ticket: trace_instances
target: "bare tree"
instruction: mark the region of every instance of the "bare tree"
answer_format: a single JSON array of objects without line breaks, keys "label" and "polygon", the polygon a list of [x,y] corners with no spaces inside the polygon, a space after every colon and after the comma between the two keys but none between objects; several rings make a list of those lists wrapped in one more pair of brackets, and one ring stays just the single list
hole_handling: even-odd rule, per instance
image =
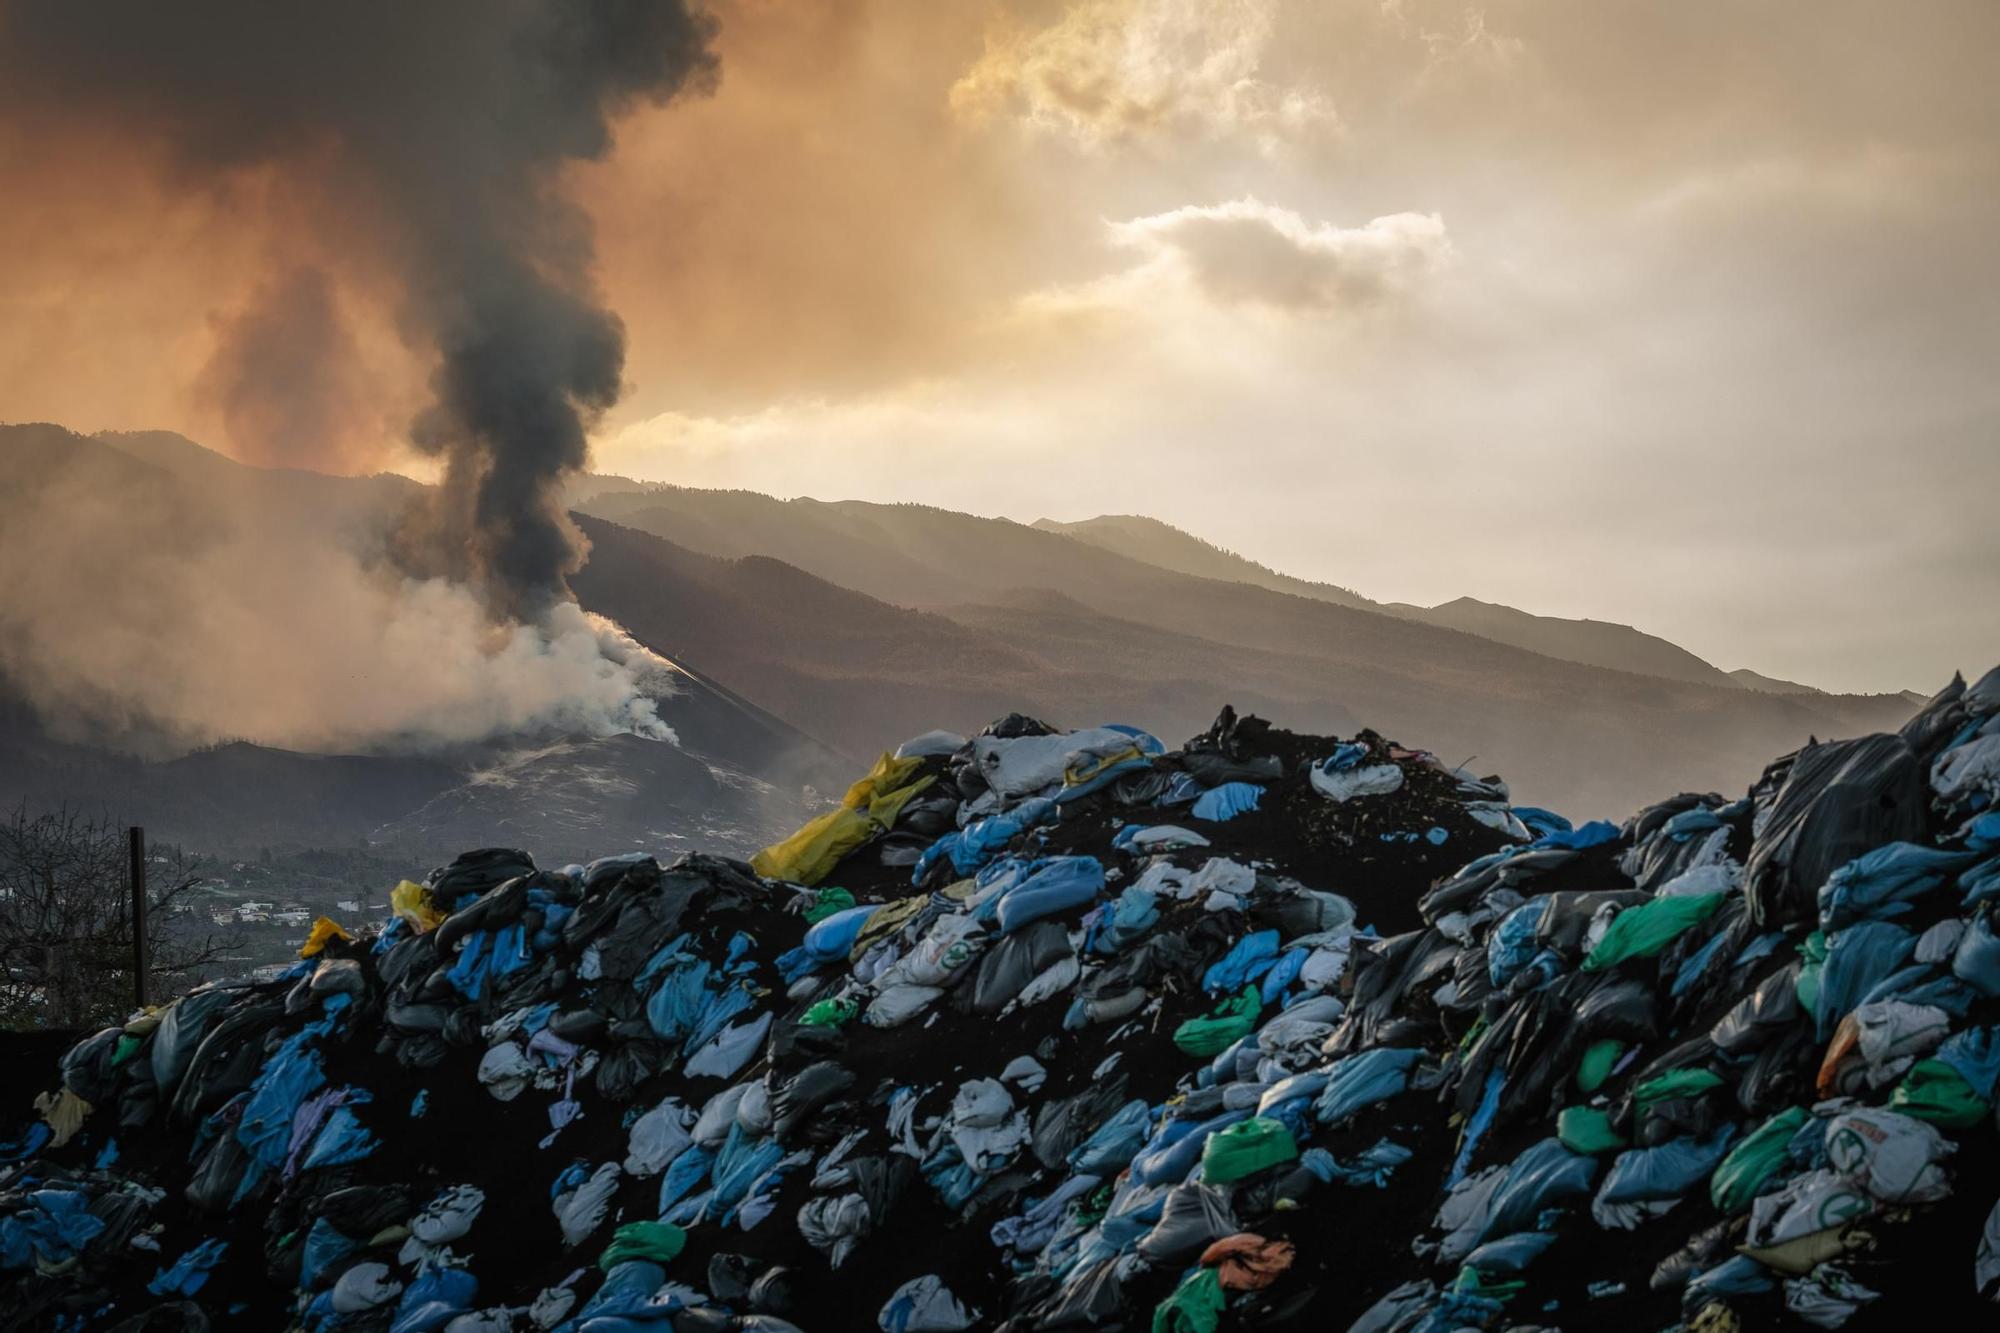
[{"label": "bare tree", "polygon": [[[125,829],[106,818],[85,816],[68,808],[30,817],[24,803],[0,828],[0,1027],[80,1028],[106,1023],[129,1011],[132,1004],[132,945]],[[202,969],[242,943],[190,926],[185,908],[200,881],[195,862],[176,850],[148,876],[147,939],[150,975],[160,999],[177,994],[199,981]]]}]

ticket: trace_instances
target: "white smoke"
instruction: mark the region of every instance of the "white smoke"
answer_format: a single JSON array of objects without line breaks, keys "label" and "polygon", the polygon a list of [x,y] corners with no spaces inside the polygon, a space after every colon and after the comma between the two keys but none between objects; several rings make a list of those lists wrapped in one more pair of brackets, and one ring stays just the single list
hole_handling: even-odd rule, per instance
[{"label": "white smoke", "polygon": [[[256,737],[281,729],[306,748],[442,743],[551,731],[598,736],[626,733],[677,743],[675,732],[658,716],[658,699],[680,692],[676,670],[613,622],[569,602],[555,603],[539,623],[494,627],[471,589],[445,581],[403,579],[371,593],[346,624],[361,629],[361,643],[315,660],[345,662],[351,669],[339,676],[300,662],[318,681],[317,693],[331,704],[324,716],[341,721],[337,732],[308,726],[303,733],[282,706]],[[355,649],[366,658],[366,670],[351,670]]]},{"label": "white smoke", "polygon": [[0,602],[0,672],[26,693],[61,736],[114,741],[150,734],[155,750],[232,737],[308,751],[433,751],[497,737],[625,733],[676,742],[657,705],[679,691],[680,672],[614,624],[569,602],[554,603],[535,623],[496,624],[474,589],[442,579],[411,579],[385,557],[384,535],[414,488],[389,481],[345,482],[230,469],[205,486],[179,485],[123,467],[90,468],[68,465],[0,502],[0,567],[11,572]]}]

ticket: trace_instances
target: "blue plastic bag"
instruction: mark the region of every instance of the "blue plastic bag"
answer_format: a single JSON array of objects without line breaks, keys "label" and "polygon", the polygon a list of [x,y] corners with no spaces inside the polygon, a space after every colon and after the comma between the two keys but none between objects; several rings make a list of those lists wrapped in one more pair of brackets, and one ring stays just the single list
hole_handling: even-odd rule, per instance
[{"label": "blue plastic bag", "polygon": [[1215,822],[1226,822],[1259,807],[1263,791],[1258,785],[1248,782],[1236,781],[1222,784],[1205,792],[1194,802],[1190,812],[1194,818]]},{"label": "blue plastic bag", "polygon": [[1953,973],[1982,994],[1989,997],[2000,995],[2000,938],[1996,938],[1990,917],[1982,914],[1975,917],[1962,937],[1953,959],[1952,967]]},{"label": "blue plastic bag", "polygon": [[1464,1266],[1475,1270],[1487,1277],[1515,1275],[1523,1271],[1557,1240],[1554,1232],[1523,1231],[1480,1245],[1464,1260]]},{"label": "blue plastic bag", "polygon": [[[301,1165],[304,1169],[346,1164],[362,1160],[373,1154],[378,1145],[373,1135],[362,1125],[349,1105],[340,1105],[331,1112],[317,1134]],[[373,1100],[365,1090],[353,1089],[349,1104],[361,1104]]]},{"label": "blue plastic bag", "polygon": [[1275,928],[1248,934],[1239,939],[1224,957],[1208,968],[1203,979],[1203,989],[1210,993],[1237,992],[1270,969],[1279,952],[1280,934]]},{"label": "blue plastic bag", "polygon": [[1144,1186],[1181,1182],[1200,1160],[1208,1138],[1217,1131],[1251,1117],[1253,1110],[1246,1108],[1225,1113],[1201,1122],[1169,1121],[1155,1137],[1155,1141],[1135,1156],[1130,1166],[1132,1177]]},{"label": "blue plastic bag", "polygon": [[1513,909],[1493,928],[1487,940],[1489,978],[1495,989],[1504,988],[1535,956],[1539,949],[1537,928],[1547,903],[1540,899],[1528,901]]},{"label": "blue plastic bag", "polygon": [[1011,841],[1023,831],[1054,820],[1057,814],[1056,802],[1047,798],[1036,797],[1024,801],[1011,811],[972,822],[963,830],[947,834],[926,848],[913,869],[911,883],[925,883],[933,866],[948,858],[955,873],[962,877],[976,873],[1007,847]]},{"label": "blue plastic bag", "polygon": [[1009,934],[1033,922],[1094,901],[1103,891],[1105,884],[1103,868],[1097,858],[1086,856],[1066,856],[1043,859],[1032,863],[1023,877],[1000,896],[992,913],[1002,935]]},{"label": "blue plastic bag", "polygon": [[1135,1099],[1119,1109],[1068,1155],[1068,1163],[1075,1172],[1096,1175],[1109,1179],[1129,1164],[1145,1144],[1150,1124],[1150,1108],[1143,1099]]},{"label": "blue plastic bag", "polygon": [[1534,1229],[1543,1211],[1564,1201],[1589,1193],[1597,1175],[1597,1159],[1571,1152],[1552,1136],[1533,1145],[1517,1157],[1492,1199],[1488,1220],[1479,1237],[1482,1242]]},{"label": "blue plastic bag", "polygon": [[1322,1124],[1335,1124],[1345,1120],[1366,1107],[1398,1095],[1407,1088],[1410,1072],[1422,1054],[1415,1049],[1377,1048],[1343,1058],[1327,1070],[1328,1081],[1315,1102],[1315,1115]]},{"label": "blue plastic bag", "polygon": [[158,1269],[146,1288],[152,1295],[192,1297],[205,1285],[212,1270],[221,1259],[227,1248],[227,1241],[212,1238],[204,1240],[181,1255],[171,1266]]},{"label": "blue plastic bag", "polygon": [[[1827,941],[1827,957],[1821,970],[1816,1009],[1819,1039],[1827,1040],[1842,1019],[1862,1002],[1864,996],[1878,983],[1902,967],[1914,951],[1916,938],[1909,930],[1884,922],[1865,922],[1831,934]],[[1996,971],[1996,982],[2000,982],[2000,971]]]},{"label": "blue plastic bag", "polygon": [[1278,956],[1264,976],[1261,985],[1260,997],[1265,1005],[1276,1002],[1282,994],[1298,977],[1311,954],[1310,950],[1300,947],[1286,950]]},{"label": "blue plastic bag", "polygon": [[1372,1187],[1385,1190],[1395,1169],[1414,1157],[1413,1151],[1384,1137],[1353,1157],[1343,1161],[1324,1149],[1309,1149],[1300,1162],[1325,1183],[1339,1183],[1352,1188]]},{"label": "blue plastic bag", "polygon": [[319,1286],[321,1277],[334,1265],[363,1248],[363,1242],[347,1236],[341,1232],[325,1217],[315,1220],[302,1246],[299,1286],[303,1289],[310,1290]]},{"label": "blue plastic bag", "polygon": [[818,921],[806,933],[801,946],[818,962],[831,962],[848,956],[869,916],[876,910],[875,905],[862,905],[837,912]]},{"label": "blue plastic bag", "polygon": [[1628,1149],[1617,1156],[1597,1196],[1605,1203],[1638,1203],[1682,1198],[1707,1178],[1726,1155],[1735,1131],[1734,1125],[1724,1125],[1703,1141],[1686,1135],[1655,1147]]},{"label": "blue plastic bag", "polygon": [[1818,891],[1817,900],[1821,929],[1831,931],[1858,921],[1893,917],[1909,912],[1915,900],[1946,885],[1977,854],[1928,848],[1903,841],[1881,846],[1835,869]]},{"label": "blue plastic bag", "polygon": [[458,1314],[466,1312],[476,1299],[478,1285],[475,1276],[467,1268],[433,1267],[411,1279],[404,1291],[391,1327],[391,1333],[435,1333]]},{"label": "blue plastic bag", "polygon": [[[1530,844],[1531,849],[1556,848],[1574,850],[1583,850],[1616,840],[1620,834],[1618,826],[1603,820],[1593,820],[1578,828],[1571,829],[1565,820],[1563,828],[1546,831]],[[1518,818],[1523,814],[1522,808],[1515,808],[1514,812]],[[1710,828],[1718,822],[1710,815]]]},{"label": "blue plastic bag", "polygon": [[1988,1101],[1993,1101],[1996,1085],[2000,1085],[2000,1028],[1983,1028],[1975,1027],[1955,1034],[1943,1041],[1932,1057],[1951,1065],[1964,1078],[1975,1094]]}]

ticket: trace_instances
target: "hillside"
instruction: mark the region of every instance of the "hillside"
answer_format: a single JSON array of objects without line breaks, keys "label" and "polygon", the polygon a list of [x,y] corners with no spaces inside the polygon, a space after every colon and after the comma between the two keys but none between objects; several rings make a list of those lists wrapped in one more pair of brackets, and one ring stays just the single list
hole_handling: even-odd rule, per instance
[{"label": "hillside", "polygon": [[1808,687],[1759,686],[1750,684],[1755,673],[1726,673],[1673,643],[1622,624],[1538,615],[1465,597],[1428,608],[1402,603],[1377,603],[1345,588],[1290,577],[1233,554],[1158,520],[1137,516],[1104,516],[1076,522],[1037,521],[1034,526],[1165,568],[1202,577],[1242,583],[1340,605],[1386,613],[1462,631],[1552,657],[1598,667],[1703,684],[1768,688],[1775,693],[1808,693]]},{"label": "hillside", "polygon": [[1160,521],[1139,516],[1109,516],[1069,523],[1040,519],[1030,527],[920,506],[798,499],[785,501],[743,491],[706,491],[598,477],[594,485],[578,484],[579,508],[715,556],[770,555],[901,606],[940,606],[982,602],[1025,588],[1057,588],[1112,614],[1131,615],[1131,601],[1159,587],[1133,578],[1134,567],[1263,590],[1460,631],[1564,661],[1669,680],[1774,693],[1819,695],[1816,705],[1839,728],[1872,725],[1885,715],[1893,696],[1837,696],[1744,673],[1725,672],[1669,641],[1622,624],[1542,616],[1465,597],[1432,608],[1375,602],[1349,589],[1295,578],[1246,560]]},{"label": "hillside", "polygon": [[1777,678],[1770,677],[1748,669],[1739,669],[1727,673],[1742,687],[1771,693],[1788,694],[1810,694],[1819,692],[1813,687]]},{"label": "hillside", "polygon": [[1383,610],[1563,659],[1613,670],[1729,688],[1740,688],[1743,682],[1676,645],[1623,624],[1535,615],[1510,607],[1463,597],[1429,608],[1387,603]]},{"label": "hillside", "polygon": [[1242,583],[1362,609],[1376,609],[1378,604],[1349,589],[1292,577],[1214,545],[1160,520],[1138,515],[1105,515],[1085,520],[1064,522],[1044,518],[1035,521],[1034,528],[1070,537],[1158,567],[1203,578]]},{"label": "hillside", "polygon": [[[618,522],[677,543],[727,533],[713,557],[759,546],[825,581],[685,564],[685,550],[668,564],[711,570],[709,594],[737,598],[732,619],[677,613],[672,591],[645,569],[658,554],[602,523],[585,525],[597,547],[577,586],[584,602],[795,718],[812,700],[850,746],[872,727],[921,729],[928,717],[969,726],[1000,700],[1074,725],[1121,718],[1177,736],[1198,725],[1218,689],[1321,727],[1364,718],[1508,771],[1525,798],[1611,813],[1631,808],[1658,781],[1704,791],[1743,780],[1768,750],[1898,723],[1912,707],[1900,697],[1787,698],[1587,667],[1441,626],[1256,587],[1174,573],[1053,532],[917,506],[781,501],[746,493],[673,490],[608,496],[596,506],[623,513]],[[845,659],[850,598],[828,586],[842,582],[873,597],[859,662]],[[789,620],[782,634],[745,603],[769,594],[763,583],[782,585]],[[887,629],[882,603],[933,608],[955,628],[904,618]],[[889,633],[892,651],[865,643]]]}]

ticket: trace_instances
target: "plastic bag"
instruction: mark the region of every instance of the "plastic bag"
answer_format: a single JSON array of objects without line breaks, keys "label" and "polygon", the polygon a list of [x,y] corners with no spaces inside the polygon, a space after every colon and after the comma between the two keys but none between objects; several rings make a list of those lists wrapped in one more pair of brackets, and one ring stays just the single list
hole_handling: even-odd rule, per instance
[{"label": "plastic bag", "polygon": [[409,880],[402,880],[390,893],[390,907],[393,915],[408,922],[418,934],[429,932],[445,919],[447,913],[440,910],[432,903],[429,892],[425,887]]},{"label": "plastic bag", "polygon": [[1189,1055],[1204,1057],[1219,1054],[1251,1031],[1261,1007],[1261,989],[1254,984],[1245,986],[1241,992],[1222,1001],[1206,1015],[1185,1021],[1177,1027],[1173,1035],[1174,1044]]},{"label": "plastic bag", "polygon": [[1928,1059],[1917,1062],[1904,1077],[1891,1096],[1889,1105],[1894,1111],[1918,1120],[1953,1129],[1969,1128],[1984,1121],[1992,1110],[1990,1102],[1978,1095],[1957,1068],[1939,1059]]},{"label": "plastic bag", "polygon": [[1629,959],[1651,957],[1662,951],[1679,935],[1713,915],[1729,895],[1723,894],[1659,897],[1646,904],[1618,912],[1607,931],[1585,958],[1582,967],[1585,972],[1605,970]]},{"label": "plastic bag", "polygon": [[1583,1106],[1572,1106],[1563,1110],[1558,1117],[1557,1137],[1564,1147],[1575,1153],[1596,1156],[1623,1148],[1627,1140],[1613,1128],[1609,1115],[1602,1109]]},{"label": "plastic bag", "polygon": [[1951,1185],[1942,1161],[1956,1149],[1932,1127],[1909,1116],[1886,1110],[1862,1108],[1835,1117],[1828,1125],[1825,1141],[1832,1169],[1879,1201],[1894,1203],[1930,1202],[1948,1196]]},{"label": "plastic bag", "polygon": [[1296,1159],[1299,1151],[1291,1130],[1277,1120],[1259,1116],[1245,1120],[1210,1136],[1204,1145],[1202,1155],[1202,1181],[1207,1184],[1228,1184],[1266,1168]]},{"label": "plastic bag", "polygon": [[1414,1049],[1376,1048],[1340,1059],[1326,1070],[1327,1082],[1315,1102],[1315,1115],[1322,1124],[1334,1124],[1345,1120],[1364,1108],[1402,1093],[1408,1086],[1410,1074],[1423,1052]]},{"label": "plastic bag", "polygon": [[1481,1242],[1532,1229],[1544,1209],[1589,1192],[1597,1176],[1598,1162],[1593,1158],[1572,1153],[1553,1137],[1539,1141],[1520,1154],[1507,1170],[1505,1178],[1493,1194],[1490,1215],[1478,1238]]},{"label": "plastic bag", "polygon": [[1810,1117],[1803,1107],[1791,1107],[1771,1117],[1735,1146],[1716,1168],[1710,1180],[1710,1198],[1719,1212],[1733,1214],[1748,1208],[1752,1201],[1776,1180],[1789,1161],[1787,1149],[1792,1138]]},{"label": "plastic bag", "polygon": [[955,1333],[971,1327],[980,1314],[978,1308],[969,1308],[957,1298],[937,1275],[928,1274],[902,1284],[891,1296],[878,1315],[878,1327],[885,1333]]}]

